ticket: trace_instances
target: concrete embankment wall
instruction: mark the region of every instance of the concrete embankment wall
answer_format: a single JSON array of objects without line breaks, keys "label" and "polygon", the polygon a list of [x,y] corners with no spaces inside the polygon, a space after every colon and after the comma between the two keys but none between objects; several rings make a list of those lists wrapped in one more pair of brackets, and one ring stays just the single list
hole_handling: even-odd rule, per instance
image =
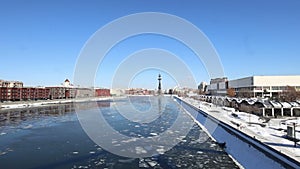
[{"label": "concrete embankment wall", "polygon": [[206,128],[208,128],[209,133],[216,141],[221,142],[226,142],[226,152],[232,156],[236,160],[245,168],[300,168],[300,163],[297,161],[265,144],[249,136],[225,123],[220,121],[206,113],[191,105],[185,102],[178,98],[175,99],[189,112],[194,115],[195,119]]}]

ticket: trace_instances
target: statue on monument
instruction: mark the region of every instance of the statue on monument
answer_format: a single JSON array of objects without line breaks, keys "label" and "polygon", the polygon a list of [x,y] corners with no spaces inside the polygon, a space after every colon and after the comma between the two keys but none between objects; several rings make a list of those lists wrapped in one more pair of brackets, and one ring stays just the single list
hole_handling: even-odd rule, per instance
[{"label": "statue on monument", "polygon": [[161,89],[161,81],[162,79],[160,73],[158,76],[159,85],[158,83],[158,94],[161,95],[162,94]]}]

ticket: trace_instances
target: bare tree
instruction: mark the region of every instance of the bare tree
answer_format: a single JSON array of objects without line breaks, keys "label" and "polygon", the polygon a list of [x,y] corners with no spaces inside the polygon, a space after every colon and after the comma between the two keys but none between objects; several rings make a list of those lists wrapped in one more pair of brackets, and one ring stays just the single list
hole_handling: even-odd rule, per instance
[{"label": "bare tree", "polygon": [[248,98],[252,97],[251,92],[247,89],[243,88],[239,90],[238,95],[239,97]]},{"label": "bare tree", "polygon": [[287,86],[285,90],[281,93],[280,98],[280,100],[289,102],[294,101],[295,101],[300,98],[300,92],[298,91],[296,91],[295,87],[289,86]]}]

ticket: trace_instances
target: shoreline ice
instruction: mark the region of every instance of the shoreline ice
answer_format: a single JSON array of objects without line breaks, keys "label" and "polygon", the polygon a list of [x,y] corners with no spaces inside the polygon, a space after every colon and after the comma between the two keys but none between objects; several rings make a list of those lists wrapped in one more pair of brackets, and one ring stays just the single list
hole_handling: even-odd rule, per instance
[{"label": "shoreline ice", "polygon": [[[282,117],[281,119],[277,118],[272,118],[269,122],[263,123],[259,117],[253,114],[242,112],[235,112],[235,110],[227,107],[219,107],[210,103],[200,101],[189,98],[179,98],[192,105],[207,113],[222,122],[240,131],[249,136],[254,138],[268,146],[296,160],[296,161],[300,161],[300,149],[298,144],[294,148],[294,142],[284,138],[286,128],[287,128],[288,124],[294,121],[300,121],[300,118],[292,117],[293,118]],[[300,138],[299,127],[296,131],[298,139]],[[233,116],[232,113],[236,114],[238,116]],[[259,124],[265,124],[264,126]],[[284,121],[286,123],[281,123]]]},{"label": "shoreline ice", "polygon": [[[21,104],[19,101],[15,102],[10,102],[0,103],[0,111],[2,110],[17,109],[33,107],[40,107],[50,105],[62,104],[69,103],[76,103],[94,101],[105,101],[114,99],[114,97],[92,97],[88,98],[83,98],[65,99],[47,100],[29,101],[21,101]],[[118,98],[123,98],[121,97],[115,97]]]}]

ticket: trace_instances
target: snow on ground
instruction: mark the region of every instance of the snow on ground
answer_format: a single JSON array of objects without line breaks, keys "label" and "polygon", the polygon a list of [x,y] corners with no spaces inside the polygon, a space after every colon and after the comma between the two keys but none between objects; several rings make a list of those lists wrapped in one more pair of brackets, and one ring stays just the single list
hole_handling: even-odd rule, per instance
[{"label": "snow on ground", "polygon": [[59,104],[75,102],[79,102],[94,101],[109,100],[113,98],[109,97],[103,97],[98,98],[96,97],[94,98],[88,98],[70,99],[52,100],[42,100],[34,101],[16,102],[8,102],[0,104],[0,110],[3,109],[9,109],[22,108],[33,107],[37,107],[50,104]]},{"label": "snow on ground", "polygon": [[[300,145],[294,146],[294,142],[289,140],[285,138],[287,126],[295,122],[300,124],[300,117],[293,117],[271,118],[268,122],[267,118],[262,118],[258,116],[251,114],[243,112],[236,112],[233,108],[223,107],[219,107],[210,103],[200,101],[189,98],[182,99],[183,100],[211,115],[217,119],[235,128],[252,137],[254,137],[269,146],[291,157],[300,162]],[[296,138],[300,139],[300,125],[296,129]]]}]

